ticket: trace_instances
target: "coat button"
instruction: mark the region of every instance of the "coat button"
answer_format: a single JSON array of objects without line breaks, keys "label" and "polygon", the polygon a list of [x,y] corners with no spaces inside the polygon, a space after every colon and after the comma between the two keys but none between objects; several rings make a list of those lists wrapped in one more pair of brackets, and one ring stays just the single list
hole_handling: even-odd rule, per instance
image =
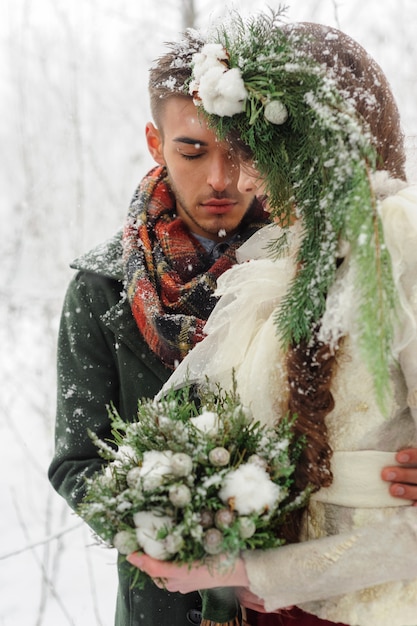
[{"label": "coat button", "polygon": [[187,615],[187,620],[192,624],[196,626],[200,626],[202,619],[202,612],[196,609],[191,609],[187,612],[186,617]]}]

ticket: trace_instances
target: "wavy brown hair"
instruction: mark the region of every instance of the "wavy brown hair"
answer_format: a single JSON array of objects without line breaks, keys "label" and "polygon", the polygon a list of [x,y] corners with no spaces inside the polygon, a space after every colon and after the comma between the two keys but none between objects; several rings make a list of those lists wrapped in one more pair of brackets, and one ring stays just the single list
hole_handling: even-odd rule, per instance
[{"label": "wavy brown hair", "polygon": [[[332,482],[331,461],[332,451],[328,441],[326,417],[333,410],[335,403],[331,388],[332,378],[336,368],[337,351],[318,341],[315,335],[308,344],[304,341],[290,347],[286,357],[287,375],[289,389],[288,410],[291,416],[296,416],[293,428],[296,438],[302,437],[305,443],[300,454],[295,471],[295,478],[292,490],[298,493],[309,486],[313,493],[321,488],[330,486]],[[299,509],[290,514],[282,529],[282,534],[287,541],[294,542],[299,541],[303,509]]]},{"label": "wavy brown hair", "polygon": [[[398,108],[386,77],[379,66],[359,44],[337,29],[311,23],[301,23],[284,27],[292,31],[296,30],[308,36],[300,39],[300,45],[319,62],[327,66],[329,72],[336,81],[342,93],[353,102],[366,127],[370,132],[379,156],[378,169],[385,169],[395,178],[406,179],[404,138],[401,128]],[[332,483],[331,462],[332,451],[328,441],[326,418],[334,407],[334,399],[331,390],[332,380],[337,367],[337,348],[333,349],[317,340],[317,331],[309,343],[304,342],[290,347],[286,360],[289,393],[288,408],[290,414],[297,416],[294,427],[296,434],[305,437],[306,444],[297,465],[294,489],[299,490],[311,485],[313,492]],[[282,530],[287,541],[298,541],[303,511],[293,513]]]},{"label": "wavy brown hair", "polygon": [[379,157],[377,168],[386,170],[395,178],[406,180],[404,136],[401,126],[399,111],[389,81],[379,65],[361,45],[346,34],[336,28],[308,22],[302,22],[284,26],[282,30],[293,33],[300,33],[299,48],[308,53],[318,62],[326,66],[328,74],[334,79],[343,96],[352,101],[365,126],[370,132]]}]

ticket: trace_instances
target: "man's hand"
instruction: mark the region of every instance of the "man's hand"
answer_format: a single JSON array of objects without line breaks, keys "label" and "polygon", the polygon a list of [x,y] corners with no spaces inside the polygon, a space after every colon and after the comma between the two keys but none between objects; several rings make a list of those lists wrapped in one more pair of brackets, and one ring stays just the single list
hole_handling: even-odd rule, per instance
[{"label": "man's hand", "polygon": [[237,588],[236,591],[239,602],[244,608],[250,609],[259,613],[280,613],[284,610],[290,609],[292,607],[287,607],[284,609],[280,608],[275,611],[266,611],[265,607],[264,602],[261,598],[252,593],[249,589],[243,588]]},{"label": "man's hand", "polygon": [[414,501],[414,506],[417,506],[417,448],[410,448],[399,451],[396,455],[397,466],[390,466],[383,469],[381,475],[382,479],[392,484],[389,487],[390,494],[395,497],[406,499]]},{"label": "man's hand", "polygon": [[228,586],[249,586],[243,559],[238,559],[232,563],[223,560],[213,561],[209,565],[197,562],[187,565],[178,565],[174,563],[154,559],[145,554],[136,552],[128,556],[127,560],[133,565],[145,572],[154,579],[155,584],[172,592],[189,593],[193,591]]}]

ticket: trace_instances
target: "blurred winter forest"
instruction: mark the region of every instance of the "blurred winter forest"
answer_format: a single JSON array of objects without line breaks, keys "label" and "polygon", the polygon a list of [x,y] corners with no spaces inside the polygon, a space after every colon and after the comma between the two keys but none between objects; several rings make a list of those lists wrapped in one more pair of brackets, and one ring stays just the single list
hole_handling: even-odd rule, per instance
[{"label": "blurred winter forest", "polygon": [[[0,626],[48,626],[55,625],[110,626],[113,622],[116,583],[113,551],[95,546],[90,532],[49,487],[45,473],[53,450],[55,390],[55,343],[61,303],[70,274],[69,261],[109,236],[121,225],[136,184],[152,164],[145,147],[143,127],[149,118],[146,87],[148,66],[163,50],[163,42],[174,39],[188,26],[203,27],[224,14],[224,0],[55,0],[0,0],[0,123],[1,177],[0,370],[2,384],[0,424],[2,451],[0,462],[1,507],[0,526]],[[388,75],[398,101],[410,152],[410,176],[416,180],[417,97],[417,3],[413,0],[397,0],[392,3],[370,0],[288,0],[288,20],[312,20],[334,25],[349,33],[370,51]],[[280,4],[274,1],[240,0],[232,6],[243,15]]]}]

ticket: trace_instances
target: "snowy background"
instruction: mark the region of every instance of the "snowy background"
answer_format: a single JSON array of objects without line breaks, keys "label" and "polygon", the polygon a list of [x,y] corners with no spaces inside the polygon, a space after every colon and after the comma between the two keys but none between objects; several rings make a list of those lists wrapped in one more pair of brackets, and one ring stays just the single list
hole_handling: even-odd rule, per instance
[{"label": "snowy background", "polygon": [[[116,585],[114,552],[94,545],[89,531],[51,489],[45,475],[53,450],[55,390],[55,344],[61,302],[71,273],[67,265],[74,257],[111,235],[121,224],[136,184],[152,163],[145,149],[143,127],[148,118],[146,85],[148,65],[163,51],[163,42],[176,38],[186,25],[204,26],[223,11],[224,0],[84,0],[0,0],[0,187],[1,191],[0,342],[1,409],[0,418],[1,453],[0,458],[1,511],[0,518],[0,626],[112,626]],[[415,40],[417,29],[417,3],[413,0],[397,0],[392,3],[370,0],[287,0],[289,19],[320,21],[343,29],[367,48],[387,73],[398,101],[410,149],[411,163],[416,163],[417,50]],[[279,3],[239,0],[239,9],[243,14]]]}]

